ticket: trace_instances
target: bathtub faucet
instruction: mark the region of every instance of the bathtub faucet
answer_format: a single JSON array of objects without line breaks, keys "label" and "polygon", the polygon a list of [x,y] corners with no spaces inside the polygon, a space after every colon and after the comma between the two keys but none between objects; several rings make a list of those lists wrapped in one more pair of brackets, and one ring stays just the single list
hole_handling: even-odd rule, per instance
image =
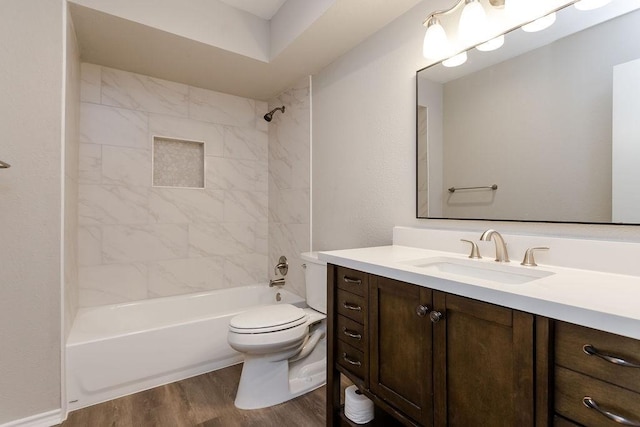
[{"label": "bathtub faucet", "polygon": [[288,272],[288,265],[287,258],[283,255],[279,258],[278,262],[274,268],[274,274],[278,274],[279,272],[282,276],[286,276]]},{"label": "bathtub faucet", "polygon": [[269,287],[280,286],[284,286],[285,284],[285,278],[283,277],[284,278],[280,278],[273,280],[273,279],[269,281]]}]

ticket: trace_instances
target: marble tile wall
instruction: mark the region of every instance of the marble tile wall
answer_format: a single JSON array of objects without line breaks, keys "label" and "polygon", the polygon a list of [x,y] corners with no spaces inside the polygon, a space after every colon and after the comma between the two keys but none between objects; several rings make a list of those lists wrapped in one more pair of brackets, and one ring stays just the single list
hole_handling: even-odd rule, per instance
[{"label": "marble tile wall", "polygon": [[[310,78],[307,77],[298,82],[295,86],[269,102],[268,110],[285,105],[285,113],[276,112],[269,126],[269,240],[269,266],[275,266],[280,255],[285,255],[290,263],[285,287],[304,297],[305,293],[303,262],[300,258],[299,253],[310,251],[310,125]],[[273,277],[273,269],[269,272]]]},{"label": "marble tile wall", "polygon": [[[268,137],[266,124],[262,118],[267,108],[266,103],[91,64],[83,63],[81,69],[78,222],[79,305],[85,307],[266,282],[268,278]],[[205,142],[205,189],[161,188],[152,186],[152,136]]]}]

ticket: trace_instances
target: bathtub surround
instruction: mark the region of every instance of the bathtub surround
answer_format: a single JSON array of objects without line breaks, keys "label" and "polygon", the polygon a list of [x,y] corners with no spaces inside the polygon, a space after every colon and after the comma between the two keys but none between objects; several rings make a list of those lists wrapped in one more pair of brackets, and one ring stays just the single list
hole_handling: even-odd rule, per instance
[{"label": "bathtub surround", "polygon": [[[289,269],[286,279],[286,288],[305,298],[305,288],[303,264],[300,254],[310,250],[310,155],[311,143],[310,134],[311,76],[301,80],[291,88],[269,102],[269,108],[265,108],[263,114],[277,107],[285,105],[285,113],[275,113],[269,127],[269,266],[273,268],[281,255],[285,255],[289,261]],[[273,275],[273,269],[268,274]]]},{"label": "bathtub surround", "polygon": [[[262,118],[266,103],[95,65],[83,63],[80,130],[78,231],[80,306],[86,307],[259,283],[268,281],[267,268],[267,164],[268,136]],[[198,188],[160,187],[152,185],[152,143],[155,136],[157,140],[179,140],[203,142],[205,158],[204,188]],[[175,168],[189,156],[172,146],[173,160],[162,168]],[[183,178],[178,170],[168,170],[179,182]]]}]

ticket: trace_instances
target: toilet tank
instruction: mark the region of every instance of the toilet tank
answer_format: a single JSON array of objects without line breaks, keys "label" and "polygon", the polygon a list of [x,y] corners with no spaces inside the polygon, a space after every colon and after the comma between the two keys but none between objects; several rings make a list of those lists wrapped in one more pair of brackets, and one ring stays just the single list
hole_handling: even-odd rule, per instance
[{"label": "toilet tank", "polygon": [[318,252],[307,252],[300,255],[304,262],[305,270],[306,301],[308,306],[322,313],[327,314],[327,289],[326,262],[318,260]]}]

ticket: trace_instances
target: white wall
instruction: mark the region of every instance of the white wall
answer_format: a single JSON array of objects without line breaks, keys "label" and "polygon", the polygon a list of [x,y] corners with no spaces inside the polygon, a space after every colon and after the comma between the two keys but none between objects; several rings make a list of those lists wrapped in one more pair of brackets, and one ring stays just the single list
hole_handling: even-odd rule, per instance
[{"label": "white wall", "polygon": [[0,143],[0,158],[13,166],[9,169],[0,170],[0,237],[0,268],[2,275],[0,296],[0,424],[60,408],[61,301],[62,172],[63,62],[63,17],[66,12],[63,0],[3,0],[0,5],[0,55],[3,64],[0,76],[0,128],[2,132]]},{"label": "white wall", "polygon": [[153,2],[124,0],[71,0],[72,2],[151,27],[252,58],[258,60],[268,62],[270,58],[270,43],[269,22],[249,13],[232,7],[218,0],[154,0]]},{"label": "white wall", "polygon": [[640,241],[640,227],[605,226],[558,224],[420,220],[415,219],[415,140],[416,116],[415,71],[429,64],[421,56],[424,33],[422,21],[430,11],[448,6],[448,1],[425,0],[313,77],[313,179],[312,184],[313,204],[313,234],[314,250],[367,246],[391,243],[392,225],[419,225],[431,227],[478,229],[493,227],[509,232],[581,236]]},{"label": "white wall", "polygon": [[[262,115],[266,112],[266,103],[91,64],[82,63],[82,95],[80,129],[79,226],[78,234],[80,306],[94,306],[260,283],[267,281],[268,186],[267,175],[268,136]],[[172,188],[152,186],[152,141],[154,136],[205,142],[205,188]],[[155,173],[169,172],[179,177],[181,170],[169,167],[181,162],[185,154],[178,152],[168,168]]]},{"label": "white wall", "polygon": [[290,88],[269,102],[269,111],[276,107],[285,106],[285,113],[276,112],[269,127],[269,277],[281,277],[273,275],[273,268],[282,254],[288,258],[289,270],[286,279],[286,288],[301,296],[305,296],[304,272],[300,253],[310,251],[310,126],[311,122],[310,111],[310,78],[306,77]]}]

